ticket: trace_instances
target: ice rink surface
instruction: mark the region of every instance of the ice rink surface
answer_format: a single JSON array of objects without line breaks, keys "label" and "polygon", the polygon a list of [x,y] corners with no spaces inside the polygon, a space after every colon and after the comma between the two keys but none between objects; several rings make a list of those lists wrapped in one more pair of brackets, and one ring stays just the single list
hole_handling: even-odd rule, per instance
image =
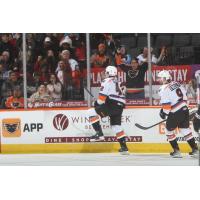
[{"label": "ice rink surface", "polygon": [[182,154],[184,158],[172,158],[167,154],[136,154],[136,153],[128,155],[122,155],[115,153],[89,153],[81,154],[75,153],[77,154],[0,154],[0,166],[199,166],[199,161],[197,158],[193,158],[186,154]]}]

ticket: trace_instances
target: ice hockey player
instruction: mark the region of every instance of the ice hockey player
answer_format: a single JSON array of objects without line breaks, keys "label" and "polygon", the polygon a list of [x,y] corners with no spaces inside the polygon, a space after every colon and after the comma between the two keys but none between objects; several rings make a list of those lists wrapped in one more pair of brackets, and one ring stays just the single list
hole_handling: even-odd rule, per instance
[{"label": "ice hockey player", "polygon": [[198,133],[199,133],[200,127],[200,104],[198,108],[198,109],[194,116],[193,123],[194,130]]},{"label": "ice hockey player", "polygon": [[121,119],[123,110],[125,106],[125,91],[126,89],[124,85],[120,82],[118,82],[117,77],[117,68],[114,66],[107,66],[105,70],[105,79],[102,81],[100,89],[98,98],[94,103],[94,108],[89,109],[89,119],[92,126],[96,132],[96,134],[92,136],[91,135],[90,141],[93,142],[102,141],[105,139],[102,130],[100,123],[100,119],[109,116],[110,118],[110,123],[112,131],[116,134],[116,136],[121,148],[120,147],[119,152],[122,154],[128,154],[128,149],[126,143],[126,137],[121,125]]},{"label": "ice hockey player", "polygon": [[179,128],[179,132],[182,134],[192,150],[189,154],[190,155],[196,157],[198,154],[198,150],[197,145],[193,136],[190,128],[189,127],[189,112],[187,104],[187,100],[186,91],[184,87],[178,82],[176,82],[172,81],[172,78],[168,71],[164,70],[158,73],[158,80],[162,85],[159,91],[160,98],[160,102],[162,106],[162,108],[160,111],[160,117],[164,120],[167,116],[166,125],[166,132],[167,138],[172,147],[174,151],[169,154],[174,158],[178,158],[182,157],[181,153],[180,152],[179,146],[177,142],[176,135],[174,131],[177,127]]}]

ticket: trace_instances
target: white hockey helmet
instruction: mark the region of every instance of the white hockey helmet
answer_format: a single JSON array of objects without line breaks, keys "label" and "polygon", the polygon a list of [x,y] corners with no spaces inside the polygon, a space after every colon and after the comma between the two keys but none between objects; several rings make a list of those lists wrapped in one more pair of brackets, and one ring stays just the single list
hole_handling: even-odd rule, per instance
[{"label": "white hockey helmet", "polygon": [[167,80],[172,80],[172,78],[169,72],[170,71],[162,70],[164,71],[160,71],[157,76],[158,78],[162,78],[163,81],[164,79]]},{"label": "white hockey helmet", "polygon": [[108,76],[117,76],[117,68],[114,66],[107,66],[105,72]]}]

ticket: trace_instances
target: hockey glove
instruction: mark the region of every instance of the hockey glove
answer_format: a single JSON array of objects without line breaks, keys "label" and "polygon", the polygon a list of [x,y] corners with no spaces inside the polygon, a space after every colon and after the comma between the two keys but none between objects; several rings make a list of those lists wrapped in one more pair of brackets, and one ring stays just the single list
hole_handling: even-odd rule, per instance
[{"label": "hockey glove", "polygon": [[195,131],[198,132],[200,129],[200,114],[199,116],[196,112],[194,119],[193,120],[193,126]]},{"label": "hockey glove", "polygon": [[167,115],[163,110],[164,109],[161,109],[159,114],[162,119],[165,119]]}]

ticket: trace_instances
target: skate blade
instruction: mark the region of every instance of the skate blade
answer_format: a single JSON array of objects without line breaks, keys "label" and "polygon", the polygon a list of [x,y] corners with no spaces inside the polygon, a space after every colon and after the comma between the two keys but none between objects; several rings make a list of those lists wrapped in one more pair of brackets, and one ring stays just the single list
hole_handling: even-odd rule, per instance
[{"label": "skate blade", "polygon": [[129,155],[131,154],[127,151],[123,151],[125,152],[120,152],[121,155]]},{"label": "skate blade", "polygon": [[194,154],[196,155],[190,155],[190,157],[194,158],[198,158],[198,154]]},{"label": "skate blade", "polygon": [[90,139],[90,142],[98,142],[105,141],[105,138],[102,138],[97,140],[93,139]]},{"label": "skate blade", "polygon": [[183,158],[182,155],[178,155],[176,156],[170,156],[173,158]]}]

